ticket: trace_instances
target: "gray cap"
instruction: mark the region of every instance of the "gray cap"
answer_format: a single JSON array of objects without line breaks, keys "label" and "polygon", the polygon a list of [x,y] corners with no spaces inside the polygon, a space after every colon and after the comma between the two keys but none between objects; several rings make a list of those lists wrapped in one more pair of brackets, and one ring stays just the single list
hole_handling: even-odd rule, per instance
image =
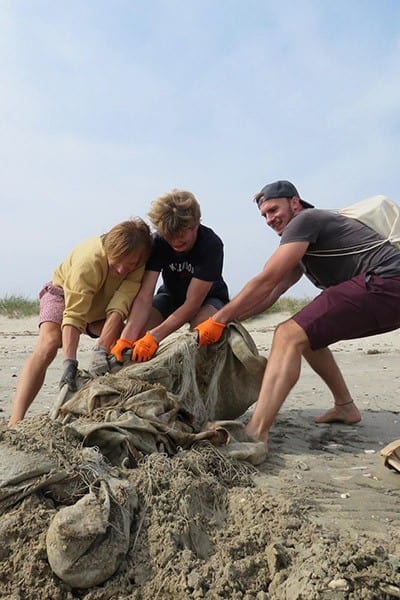
[{"label": "gray cap", "polygon": [[258,207],[260,207],[262,203],[272,198],[292,198],[293,196],[297,196],[304,208],[314,208],[313,205],[300,198],[299,194],[296,188],[293,184],[288,181],[282,180],[278,180],[278,181],[265,185],[259,193],[255,197]]}]

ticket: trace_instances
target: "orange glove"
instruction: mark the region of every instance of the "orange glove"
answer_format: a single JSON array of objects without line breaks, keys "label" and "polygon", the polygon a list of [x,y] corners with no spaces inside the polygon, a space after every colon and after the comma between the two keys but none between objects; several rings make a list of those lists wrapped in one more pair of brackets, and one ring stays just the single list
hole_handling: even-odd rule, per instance
[{"label": "orange glove", "polygon": [[130,349],[132,349],[133,345],[133,342],[129,340],[123,338],[119,338],[111,349],[110,354],[114,356],[118,362],[123,363],[123,358],[122,354],[125,350]]},{"label": "orange glove", "polygon": [[131,359],[137,362],[144,362],[150,360],[153,356],[158,348],[159,345],[157,341],[151,333],[147,332],[144,336],[135,342],[134,341]]},{"label": "orange glove", "polygon": [[209,345],[215,343],[219,341],[226,326],[227,325],[217,322],[210,317],[206,320],[198,325],[194,329],[198,330],[198,342],[199,346]]}]

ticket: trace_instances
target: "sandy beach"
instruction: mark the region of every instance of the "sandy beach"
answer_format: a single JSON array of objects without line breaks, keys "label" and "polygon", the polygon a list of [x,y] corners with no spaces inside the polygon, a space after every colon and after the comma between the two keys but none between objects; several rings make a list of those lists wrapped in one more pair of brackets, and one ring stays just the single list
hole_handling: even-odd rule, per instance
[{"label": "sandy beach", "polygon": [[[158,598],[237,598],[262,600],[269,598],[400,598],[400,474],[385,468],[380,453],[382,447],[400,437],[399,383],[400,335],[395,332],[379,336],[334,344],[332,349],[363,417],[362,422],[354,426],[313,424],[313,418],[331,406],[330,394],[319,379],[304,362],[300,380],[283,407],[271,434],[269,455],[252,476],[253,488],[232,489],[237,498],[230,497],[230,506],[231,538],[214,542],[215,556],[221,557],[218,544],[239,546],[244,533],[236,531],[232,525],[234,512],[248,536],[242,545],[242,561],[253,553],[253,567],[240,570],[232,549],[229,561],[225,558],[225,568],[214,566],[212,556],[187,568],[181,560],[182,573],[169,571],[170,584],[165,587],[165,573],[159,566],[164,582],[159,584]],[[0,598],[146,598],[155,597],[155,588],[136,579],[128,587],[125,579],[112,578],[112,583],[96,590],[76,593],[56,581],[49,569],[48,578],[39,586],[32,574],[19,573],[25,583],[17,582],[15,569],[19,568],[16,537],[5,552],[0,551]],[[9,416],[18,373],[35,345],[37,333],[36,318],[12,319],[1,317],[0,406],[0,417],[5,424]],[[60,354],[49,370],[43,389],[27,414],[27,418],[48,413],[57,394],[62,359]],[[275,325],[287,316],[281,315],[259,316],[245,324],[262,355],[268,357]],[[82,338],[78,359],[84,368],[93,340]],[[264,541],[260,532],[268,529],[266,521],[260,522],[261,513],[269,509],[269,539]],[[260,582],[262,559],[269,568],[268,582]],[[291,552],[292,568],[285,567],[284,552]],[[5,527],[0,516],[0,535],[4,535]],[[251,408],[242,418],[248,421]],[[356,578],[361,571],[363,580]]]}]

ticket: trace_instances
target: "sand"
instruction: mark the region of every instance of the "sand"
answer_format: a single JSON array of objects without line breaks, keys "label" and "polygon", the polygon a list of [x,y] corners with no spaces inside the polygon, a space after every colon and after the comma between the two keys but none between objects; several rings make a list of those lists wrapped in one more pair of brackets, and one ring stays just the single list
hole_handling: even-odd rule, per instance
[{"label": "sand", "polygon": [[[34,495],[0,518],[0,598],[20,599],[25,598],[84,599],[105,598],[242,598],[248,600],[314,598],[400,598],[400,474],[385,468],[379,453],[382,447],[400,436],[399,372],[400,334],[396,332],[379,336],[335,344],[332,349],[363,416],[361,423],[354,426],[313,424],[313,417],[331,407],[329,393],[318,377],[304,363],[300,380],[283,407],[271,434],[269,458],[252,472],[230,470],[216,459],[194,453],[184,453],[175,460],[160,458],[146,465],[146,475],[140,470],[132,476],[142,498],[148,497],[148,473],[151,466],[153,495],[136,535],[134,547],[116,575],[102,586],[89,590],[72,590],[53,575],[47,561],[44,541],[48,524],[55,511],[40,495]],[[36,318],[14,320],[1,317],[0,417],[5,422],[9,416],[18,373],[36,343]],[[45,385],[28,413],[27,418],[48,413],[57,394],[62,359],[60,354],[49,370]],[[268,355],[275,325],[286,315],[261,316],[246,324],[261,354]],[[81,366],[85,367],[92,341],[83,337],[78,356]],[[199,461],[206,476],[196,477],[192,464]],[[242,419],[248,420],[251,409]]]}]

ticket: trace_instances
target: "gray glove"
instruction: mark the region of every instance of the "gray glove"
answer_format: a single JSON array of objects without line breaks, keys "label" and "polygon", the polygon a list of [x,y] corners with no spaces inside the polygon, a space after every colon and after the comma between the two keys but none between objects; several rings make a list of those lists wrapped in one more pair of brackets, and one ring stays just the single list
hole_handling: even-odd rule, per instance
[{"label": "gray glove", "polygon": [[59,386],[60,390],[66,384],[68,385],[68,389],[72,392],[75,392],[77,389],[76,378],[78,363],[78,361],[74,359],[66,359],[63,361],[64,371],[60,381]]},{"label": "gray glove", "polygon": [[102,346],[96,345],[92,350],[89,360],[89,364],[88,369],[89,373],[94,377],[104,374],[110,371],[110,366],[108,360],[108,352],[106,348]]}]

